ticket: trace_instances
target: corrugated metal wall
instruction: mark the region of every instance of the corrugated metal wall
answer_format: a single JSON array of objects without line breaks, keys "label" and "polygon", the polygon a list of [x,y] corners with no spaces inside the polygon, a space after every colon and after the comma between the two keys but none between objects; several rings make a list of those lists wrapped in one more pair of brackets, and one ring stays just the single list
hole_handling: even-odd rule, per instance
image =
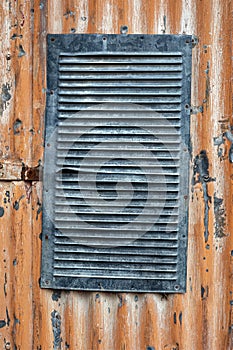
[{"label": "corrugated metal wall", "polygon": [[[113,350],[185,350],[189,349],[222,350],[232,349],[233,308],[232,281],[233,257],[232,237],[233,228],[232,199],[233,168],[232,135],[231,47],[232,9],[230,0],[71,0],[67,1],[57,0],[2,0],[0,7],[1,16],[0,119],[1,126],[0,203],[0,349],[29,350],[69,349],[86,350],[104,349]],[[91,293],[67,292],[60,293],[39,289],[41,242],[41,198],[42,182],[26,180],[25,167],[37,167],[43,160],[43,133],[46,83],[45,78],[46,47],[45,40],[47,33],[119,33],[121,25],[127,25],[130,33],[178,33],[197,34],[200,43],[193,50],[192,103],[195,107],[191,119],[192,155],[190,191],[190,216],[188,262],[188,292],[183,295]],[[36,179],[36,170],[27,178]]]}]

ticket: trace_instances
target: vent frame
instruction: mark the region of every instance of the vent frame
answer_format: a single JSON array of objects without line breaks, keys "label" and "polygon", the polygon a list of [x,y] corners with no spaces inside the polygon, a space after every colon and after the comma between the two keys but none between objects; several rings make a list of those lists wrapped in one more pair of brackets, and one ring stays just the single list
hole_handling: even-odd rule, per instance
[{"label": "vent frame", "polygon": [[[134,34],[130,35],[74,34],[70,35],[62,34],[50,34],[47,38],[48,46],[47,69],[47,97],[45,143],[45,148],[48,144],[54,131],[54,127],[58,125],[58,119],[57,115],[59,94],[59,89],[58,85],[59,79],[59,57],[61,52],[85,54],[90,53],[96,54],[100,53],[104,55],[119,54],[119,57],[137,53],[142,55],[151,52],[151,54],[158,52],[164,53],[173,52],[181,52],[183,61],[181,94],[182,98],[181,104],[182,108],[181,113],[181,135],[182,143],[185,147],[180,155],[181,171],[185,172],[187,176],[182,177],[180,185],[180,201],[179,210],[183,213],[182,220],[179,224],[178,252],[179,251],[177,266],[177,279],[174,281],[167,280],[137,279],[94,278],[86,277],[75,278],[65,277],[54,277],[53,271],[54,261],[53,255],[54,249],[54,233],[56,228],[45,209],[43,213],[42,256],[41,288],[86,290],[93,291],[104,290],[108,291],[143,292],[184,293],[186,290],[187,248],[188,232],[188,204],[189,172],[189,162],[190,142],[189,127],[191,88],[191,71],[192,37],[189,35],[144,35]],[[51,185],[54,180],[55,158],[51,159],[45,154],[44,183],[44,190],[43,201],[47,203],[49,202],[53,205],[54,192]]]}]

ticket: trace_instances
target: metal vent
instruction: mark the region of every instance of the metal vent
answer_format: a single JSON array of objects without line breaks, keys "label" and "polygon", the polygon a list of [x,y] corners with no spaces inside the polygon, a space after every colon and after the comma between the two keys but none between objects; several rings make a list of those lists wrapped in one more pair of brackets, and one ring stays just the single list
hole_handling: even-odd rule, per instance
[{"label": "metal vent", "polygon": [[48,35],[48,88],[46,122],[44,182],[43,240],[41,286],[47,288],[87,290],[185,292],[186,280],[186,255],[188,220],[189,132],[191,59],[191,36],[158,35]]}]

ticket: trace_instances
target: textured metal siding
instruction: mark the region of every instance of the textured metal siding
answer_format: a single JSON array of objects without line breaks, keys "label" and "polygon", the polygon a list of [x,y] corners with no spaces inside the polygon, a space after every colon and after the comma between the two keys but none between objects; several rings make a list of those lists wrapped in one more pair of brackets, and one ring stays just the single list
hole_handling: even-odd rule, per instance
[{"label": "textured metal siding", "polygon": [[91,290],[184,292],[186,284],[186,254],[188,223],[187,201],[183,197],[188,197],[189,159],[188,154],[189,138],[190,91],[192,42],[190,36],[92,35],[79,35],[61,36],[49,35],[48,40],[48,90],[45,149],[43,247],[42,266],[42,287],[53,288]]},{"label": "textured metal siding", "polygon": [[[125,1],[100,0],[38,1],[21,0],[17,1],[1,1],[0,12],[2,26],[1,35],[1,112],[1,173],[0,250],[0,325],[0,346],[4,349],[36,350],[67,349],[143,349],[152,348],[166,350],[177,349],[232,350],[232,278],[233,260],[231,252],[233,223],[232,208],[232,164],[228,158],[232,142],[227,138],[232,124],[232,1],[202,0]],[[206,157],[200,156],[201,151],[206,151],[209,168],[199,166],[199,172],[195,171],[195,180],[191,188],[189,210],[188,284],[186,295],[166,295],[158,294],[65,292],[59,293],[39,289],[41,240],[41,182],[21,181],[22,162],[29,167],[36,167],[43,154],[43,130],[45,101],[46,33],[53,33],[105,33],[119,33],[120,25],[128,25],[130,33],[152,34],[171,33],[197,34],[200,43],[193,49],[192,101],[197,113],[191,116],[192,158],[191,170],[193,174],[194,160],[202,160],[206,165]],[[21,44],[26,55],[18,57]],[[209,235],[206,243],[204,235],[207,226]]]}]

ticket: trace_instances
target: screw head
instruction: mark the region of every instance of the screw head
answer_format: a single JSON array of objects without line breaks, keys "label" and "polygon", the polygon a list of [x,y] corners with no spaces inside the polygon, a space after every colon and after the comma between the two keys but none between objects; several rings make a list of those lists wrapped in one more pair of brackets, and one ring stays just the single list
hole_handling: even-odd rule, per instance
[{"label": "screw head", "polygon": [[121,26],[120,30],[121,34],[127,34],[128,32],[128,26],[124,25],[122,26]]}]

